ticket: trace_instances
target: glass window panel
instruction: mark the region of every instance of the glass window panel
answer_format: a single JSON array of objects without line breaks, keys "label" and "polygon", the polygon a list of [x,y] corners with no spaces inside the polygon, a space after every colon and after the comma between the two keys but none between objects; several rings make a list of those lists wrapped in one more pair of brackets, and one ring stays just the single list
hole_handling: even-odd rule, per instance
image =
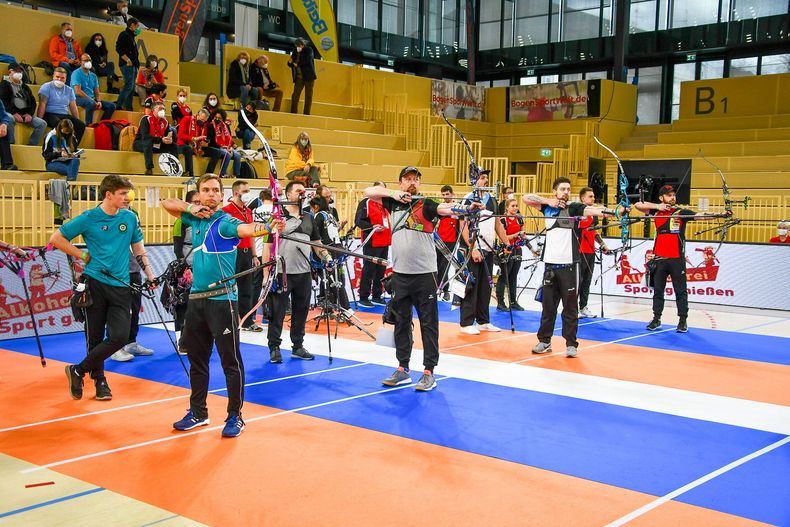
[{"label": "glass window panel", "polygon": [[338,0],[337,14],[338,22],[351,25],[358,25],[357,20],[357,4],[356,0]]},{"label": "glass window panel", "polygon": [[425,2],[426,11],[425,14],[425,39],[430,42],[439,42],[441,38],[441,14],[442,0],[429,0]]},{"label": "glass window panel", "polygon": [[629,33],[634,33],[654,31],[656,23],[656,8],[657,4],[656,0],[632,0],[630,7],[630,22]]},{"label": "glass window panel", "polygon": [[365,0],[364,9],[364,27],[370,29],[378,30],[379,26],[378,4],[378,0]]},{"label": "glass window panel", "polygon": [[757,57],[746,57],[748,58],[732,59],[730,63],[730,70],[729,75],[730,77],[749,76],[757,74]]},{"label": "glass window panel", "polygon": [[594,72],[589,72],[585,73],[584,78],[588,80],[593,79],[607,79],[607,71],[598,71]]},{"label": "glass window panel", "polygon": [[548,15],[517,19],[516,24],[515,46],[522,46],[546,43],[548,42]]},{"label": "glass window panel", "polygon": [[668,29],[669,25],[669,0],[659,0],[659,12],[658,25],[657,30],[663,30]]},{"label": "glass window panel", "polygon": [[510,80],[508,79],[500,79],[498,80],[493,80],[491,84],[492,84],[492,87],[506,87],[510,86]]},{"label": "glass window panel", "polygon": [[724,62],[723,60],[717,60],[713,61],[705,61],[701,62],[700,80],[711,79],[723,78]]},{"label": "glass window panel", "polygon": [[596,38],[599,36],[600,8],[598,8],[575,11],[566,9],[563,20],[563,27],[564,41],[575,40],[590,38]]},{"label": "glass window panel", "polygon": [[550,39],[551,42],[558,42],[560,39],[560,33],[562,22],[562,17],[560,9],[560,0],[552,0],[551,12],[552,14],[551,20]]},{"label": "glass window panel", "polygon": [[515,0],[516,8],[516,17],[519,18],[529,17],[543,15],[547,15],[549,11],[549,4],[550,0]]},{"label": "glass window panel", "polygon": [[383,0],[382,5],[382,32],[403,35],[403,19],[402,14],[405,12],[403,0]]},{"label": "glass window panel", "polygon": [[719,0],[694,0],[696,1],[673,2],[672,7],[672,28],[685,27],[716,23],[718,19]]},{"label": "glass window panel", "polygon": [[[486,0],[481,3],[480,8],[480,17],[481,23],[496,21],[501,19],[501,0]],[[461,3],[465,3],[465,1]]]},{"label": "glass window panel", "polygon": [[602,36],[610,36],[614,35],[613,20],[614,15],[613,11],[614,7],[613,3],[609,0],[604,0],[603,5],[603,10],[601,16],[603,20],[602,29]]},{"label": "glass window panel", "polygon": [[637,107],[637,116],[639,124],[658,124],[660,120],[660,99],[661,91],[662,71],[661,67],[639,68],[639,77],[637,87],[638,92]]},{"label": "glass window panel", "polygon": [[732,20],[742,20],[768,16],[775,15],[786,14],[788,9],[788,2],[785,0],[733,0],[732,16]]},{"label": "glass window panel", "polygon": [[480,37],[479,50],[500,49],[500,31],[501,25],[499,21],[491,22],[481,24],[480,31]]},{"label": "glass window panel", "polygon": [[442,36],[441,43],[448,45],[452,45],[457,43],[456,22],[457,19],[456,4],[455,0],[444,0],[443,4],[442,23]]},{"label": "glass window panel", "polygon": [[772,74],[786,73],[790,72],[790,54],[782,54],[780,55],[763,56],[761,64],[761,75]]},{"label": "glass window panel", "polygon": [[559,82],[559,76],[557,75],[542,75],[541,74],[539,83],[543,84],[550,83],[554,83]]},{"label": "glass window panel", "polygon": [[414,38],[418,38],[419,32],[419,0],[405,0],[404,27],[404,36]]},{"label": "glass window panel", "polygon": [[561,80],[564,81],[569,81],[582,80],[583,74],[581,73],[572,73],[570,74],[565,74],[561,75]]},{"label": "glass window panel", "polygon": [[683,63],[674,65],[673,87],[672,96],[672,118],[673,120],[677,119],[679,114],[680,92],[680,88],[681,82],[687,81],[695,79],[695,63]]},{"label": "glass window panel", "polygon": [[519,85],[534,85],[538,83],[538,79],[537,76],[530,76],[526,77],[522,77],[521,76]]}]

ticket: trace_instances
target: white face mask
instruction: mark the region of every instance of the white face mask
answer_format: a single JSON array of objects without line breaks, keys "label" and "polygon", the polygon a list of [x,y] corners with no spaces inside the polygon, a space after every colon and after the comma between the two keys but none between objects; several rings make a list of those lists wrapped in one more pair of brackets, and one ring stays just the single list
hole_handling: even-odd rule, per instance
[{"label": "white face mask", "polygon": [[64,87],[66,82],[58,80],[53,80],[53,85],[54,83],[55,87],[59,89]]},{"label": "white face mask", "polygon": [[243,59],[239,59],[239,63],[242,65],[246,65],[247,61],[247,59],[241,58]]},{"label": "white face mask", "polygon": [[299,143],[300,141],[301,146],[306,147],[308,145],[309,141],[310,140],[304,139],[300,139]]},{"label": "white face mask", "polygon": [[179,95],[178,100],[181,104],[184,104],[186,101],[186,97],[184,96],[180,96]]},{"label": "white face mask", "polygon": [[216,106],[218,101],[217,100],[217,99],[212,98],[210,99],[209,100],[209,105],[214,106]]},{"label": "white face mask", "polygon": [[83,63],[83,67],[87,70],[90,70],[92,67],[92,62],[90,61],[88,61]]},{"label": "white face mask", "polygon": [[778,231],[777,231],[779,236],[786,236],[788,233],[788,229],[778,229]]},{"label": "white face mask", "polygon": [[152,61],[150,64],[150,68],[153,69],[155,69],[157,67],[158,63],[157,61]]},{"label": "white face mask", "polygon": [[125,15],[128,14],[128,7],[124,7],[120,9],[121,14]]},{"label": "white face mask", "polygon": [[23,74],[20,72],[13,72],[10,77],[15,81],[21,81],[23,77]]},{"label": "white face mask", "polygon": [[101,47],[103,43],[103,41],[101,40],[94,40],[94,43],[96,47]]},{"label": "white face mask", "polygon": [[302,46],[297,46],[296,48],[297,52],[301,53],[300,52],[304,49],[303,48]]},{"label": "white face mask", "polygon": [[165,116],[165,111],[163,110],[159,110],[157,113],[157,117],[162,118],[166,117]]},{"label": "white face mask", "polygon": [[507,199],[515,199],[515,195],[514,193],[511,193],[507,194]]},{"label": "white face mask", "polygon": [[73,31],[71,30],[67,30],[64,32],[64,36],[67,38],[71,38],[73,34]]},{"label": "white face mask", "polygon": [[249,192],[242,194],[240,196],[241,201],[246,205],[248,205],[253,201],[255,197],[254,197],[253,193]]},{"label": "white face mask", "polygon": [[261,207],[261,212],[265,214],[269,214],[273,212],[273,204],[271,203],[263,203]]}]

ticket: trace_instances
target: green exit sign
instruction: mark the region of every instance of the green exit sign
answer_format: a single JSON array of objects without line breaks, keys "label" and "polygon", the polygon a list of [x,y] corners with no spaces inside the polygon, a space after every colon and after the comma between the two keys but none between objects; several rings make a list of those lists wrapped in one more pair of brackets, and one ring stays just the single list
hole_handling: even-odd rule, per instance
[{"label": "green exit sign", "polygon": [[541,147],[540,152],[541,157],[551,157],[552,155],[552,149],[550,148],[542,148]]},{"label": "green exit sign", "polygon": [[535,74],[535,70],[533,69],[528,69],[527,72],[527,76],[534,76]]},{"label": "green exit sign", "polygon": [[696,59],[696,54],[694,53],[689,53],[691,54],[687,54],[687,60],[688,62],[695,61]]}]

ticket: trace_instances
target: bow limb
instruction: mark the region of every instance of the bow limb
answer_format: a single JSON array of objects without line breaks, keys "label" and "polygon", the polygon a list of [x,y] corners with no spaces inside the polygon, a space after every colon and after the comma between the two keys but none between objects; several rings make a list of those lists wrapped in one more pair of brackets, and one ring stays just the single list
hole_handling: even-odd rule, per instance
[{"label": "bow limb", "polygon": [[[632,206],[627,192],[629,182],[620,158],[613,150],[602,142],[597,136],[593,136],[594,141],[610,154],[616,161],[618,168],[618,175],[617,182],[621,197],[617,205],[623,206],[626,210]],[[621,230],[621,243],[623,247],[628,247],[630,232],[630,213],[624,209],[624,213],[618,218]]]}]

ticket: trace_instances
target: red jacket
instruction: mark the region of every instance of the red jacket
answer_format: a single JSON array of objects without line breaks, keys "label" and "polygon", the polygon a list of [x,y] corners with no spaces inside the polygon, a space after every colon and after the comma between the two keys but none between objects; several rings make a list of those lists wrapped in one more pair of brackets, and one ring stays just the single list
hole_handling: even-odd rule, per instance
[{"label": "red jacket", "polygon": [[459,220],[451,216],[442,216],[439,220],[437,231],[441,240],[446,243],[455,243],[458,238],[458,227]]},{"label": "red jacket", "polygon": [[[62,62],[69,62],[67,55],[68,45],[61,35],[56,35],[50,40],[49,47],[49,53],[51,61],[56,68]],[[72,38],[71,41],[76,60],[80,60],[83,51],[80,45],[76,40]]]},{"label": "red jacket", "polygon": [[392,228],[390,216],[388,210],[384,208],[382,204],[373,200],[367,199],[367,207],[368,217],[372,225],[382,225],[388,228],[385,230],[373,233],[370,242],[372,247],[387,247],[391,245],[392,241]]},{"label": "red jacket", "polygon": [[[221,209],[233,217],[245,223],[253,223],[253,215],[252,210],[245,206],[241,209],[233,202],[231,202]],[[237,246],[237,249],[251,249],[253,244],[252,238],[243,238]]]},{"label": "red jacket", "polygon": [[185,116],[181,121],[178,127],[178,134],[177,145],[189,145],[194,137],[206,136],[206,122],[202,126],[198,125],[196,117],[189,115],[191,116]]}]

